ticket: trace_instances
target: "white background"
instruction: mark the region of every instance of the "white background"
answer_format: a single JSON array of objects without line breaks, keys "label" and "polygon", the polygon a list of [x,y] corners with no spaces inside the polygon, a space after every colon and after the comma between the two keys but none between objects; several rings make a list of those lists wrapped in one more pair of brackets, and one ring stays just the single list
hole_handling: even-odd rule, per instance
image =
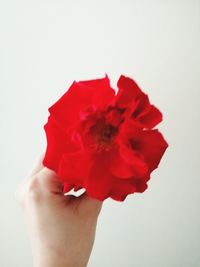
[{"label": "white background", "polygon": [[98,225],[96,241],[90,261],[89,267],[200,267],[200,211],[199,207],[200,195],[200,69],[200,1],[196,0],[169,1],[127,0],[98,1],[36,0],[0,1],[0,172],[0,267],[13,267],[32,266],[32,262],[29,242],[20,210],[15,202],[14,193],[19,181],[25,177],[37,157],[45,148],[46,142],[43,127],[48,115],[47,108],[65,92],[73,80],[90,79],[104,76],[105,71],[109,75],[114,87],[120,74],[124,74],[133,77],[150,97],[151,101],[161,109],[164,115],[164,122],[159,126],[170,146],[166,153],[158,170],[154,172],[147,191],[143,194],[130,195],[124,203],[115,202],[110,200],[105,201]]}]

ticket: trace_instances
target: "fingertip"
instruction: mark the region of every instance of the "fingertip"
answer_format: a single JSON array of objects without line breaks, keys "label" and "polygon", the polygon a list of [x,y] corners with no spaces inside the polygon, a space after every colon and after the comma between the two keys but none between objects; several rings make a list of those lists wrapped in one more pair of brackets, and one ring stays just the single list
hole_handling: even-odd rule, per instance
[{"label": "fingertip", "polygon": [[43,169],[44,167],[43,163],[44,153],[42,153],[37,159],[35,164],[31,171],[30,172],[29,176],[31,176],[35,175]]},{"label": "fingertip", "polygon": [[56,178],[57,178],[57,174],[52,170],[46,167],[44,167],[41,171],[40,169],[39,176],[47,177]]}]

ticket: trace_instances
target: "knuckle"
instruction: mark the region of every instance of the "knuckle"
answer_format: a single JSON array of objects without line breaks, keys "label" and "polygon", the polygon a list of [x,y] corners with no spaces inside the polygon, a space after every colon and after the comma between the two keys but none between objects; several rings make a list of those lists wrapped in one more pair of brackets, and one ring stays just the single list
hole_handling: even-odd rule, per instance
[{"label": "knuckle", "polygon": [[29,192],[33,191],[37,191],[39,187],[39,182],[40,184],[39,179],[37,176],[33,176],[30,180],[28,184],[28,187],[27,188]]},{"label": "knuckle", "polygon": [[39,202],[41,198],[41,189],[40,180],[38,176],[32,176],[31,179],[18,185],[18,186],[14,194],[14,196],[18,204],[23,208],[31,201],[35,202]]},{"label": "knuckle", "polygon": [[30,199],[35,201],[39,201],[41,198],[40,182],[38,177],[36,176],[34,176],[29,182],[27,187],[26,194],[26,199]]}]

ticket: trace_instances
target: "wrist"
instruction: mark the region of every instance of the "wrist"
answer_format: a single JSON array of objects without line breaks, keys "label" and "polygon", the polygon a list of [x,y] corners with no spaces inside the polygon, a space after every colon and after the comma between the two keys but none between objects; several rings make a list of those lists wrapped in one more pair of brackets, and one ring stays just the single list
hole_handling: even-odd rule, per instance
[{"label": "wrist", "polygon": [[76,256],[78,257],[63,255],[63,254],[51,249],[48,250],[50,251],[43,253],[38,253],[33,256],[33,267],[87,267],[87,263],[83,263],[78,255]]},{"label": "wrist", "polygon": [[81,266],[79,262],[74,262],[74,258],[73,260],[73,263],[69,260],[56,259],[54,258],[53,260],[50,256],[49,258],[42,259],[38,261],[35,261],[33,265],[33,267],[87,267],[87,265],[86,264],[82,265]]}]

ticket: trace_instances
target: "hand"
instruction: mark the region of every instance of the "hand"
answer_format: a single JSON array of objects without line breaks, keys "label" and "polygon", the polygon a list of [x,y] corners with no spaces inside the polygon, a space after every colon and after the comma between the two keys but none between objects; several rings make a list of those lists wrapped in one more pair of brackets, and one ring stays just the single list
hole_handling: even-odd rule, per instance
[{"label": "hand", "polygon": [[32,246],[34,267],[86,267],[90,256],[94,241],[97,221],[101,208],[102,202],[91,198],[85,193],[78,197],[71,195],[63,195],[63,185],[58,179],[55,173],[42,165],[41,160],[32,173],[30,179],[20,185],[17,191],[17,198],[23,209],[29,232]]}]

